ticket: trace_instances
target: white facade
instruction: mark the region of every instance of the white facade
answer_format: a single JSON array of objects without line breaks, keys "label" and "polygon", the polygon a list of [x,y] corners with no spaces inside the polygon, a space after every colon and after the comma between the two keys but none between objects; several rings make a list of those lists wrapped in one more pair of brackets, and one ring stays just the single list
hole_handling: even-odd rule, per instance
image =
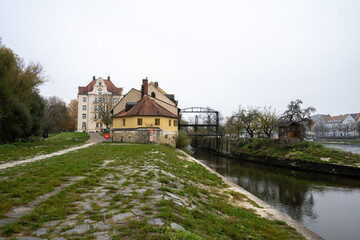
[{"label": "white facade", "polygon": [[77,132],[93,132],[102,131],[106,126],[102,124],[95,109],[97,107],[96,103],[103,100],[110,95],[115,104],[122,98],[122,88],[116,88],[110,80],[110,78],[106,79],[100,78],[95,79],[95,76],[92,82],[89,83],[87,87],[79,87],[78,100],[78,113]]}]

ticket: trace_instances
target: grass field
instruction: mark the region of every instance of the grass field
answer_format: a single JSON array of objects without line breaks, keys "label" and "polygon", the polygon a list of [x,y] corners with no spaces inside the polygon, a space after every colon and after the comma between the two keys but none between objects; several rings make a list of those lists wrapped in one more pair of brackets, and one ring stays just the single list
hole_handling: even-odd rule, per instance
[{"label": "grass field", "polygon": [[279,140],[257,139],[243,139],[238,141],[235,145],[234,152],[241,153],[263,156],[267,156],[285,158],[307,161],[333,163],[343,165],[357,166],[358,168],[360,165],[360,154],[355,154],[338,150],[327,148],[321,144],[313,142],[308,142],[304,141],[298,142],[283,143]]},{"label": "grass field", "polygon": [[[7,237],[36,236],[36,231],[41,230],[46,232],[41,238],[65,237],[69,239],[94,239],[100,234],[115,239],[304,239],[298,233],[283,222],[264,219],[255,214],[254,210],[237,207],[232,201],[247,201],[247,197],[232,192],[223,191],[228,187],[221,179],[198,164],[184,160],[184,156],[171,147],[160,145],[127,145],[102,143],[91,147],[22,166],[0,171],[0,218],[6,218],[5,214],[15,206],[25,206],[30,202],[62,185],[74,176],[84,176],[85,178],[70,186],[36,206],[33,212],[24,216],[14,223],[7,224],[0,228],[1,236]],[[73,229],[85,229],[83,232]]]},{"label": "grass field", "polygon": [[[42,138],[35,138],[33,142],[20,142],[8,143],[0,146],[0,164],[6,162],[22,160],[28,158],[39,155],[47,154],[61,150],[67,148],[74,146],[83,144],[89,139],[89,135],[87,133],[77,132],[66,132],[62,133],[56,134],[46,139]],[[73,140],[77,137],[78,141]]]}]

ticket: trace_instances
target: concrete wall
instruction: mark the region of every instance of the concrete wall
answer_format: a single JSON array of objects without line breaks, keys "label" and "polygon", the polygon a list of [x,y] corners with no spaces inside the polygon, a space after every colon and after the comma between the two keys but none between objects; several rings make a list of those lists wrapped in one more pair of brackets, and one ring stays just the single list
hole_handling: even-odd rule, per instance
[{"label": "concrete wall", "polygon": [[[112,138],[113,136],[113,141],[121,142],[134,143],[150,143],[150,128],[141,128],[137,129],[125,130],[118,129],[114,129],[113,131]],[[154,128],[154,143],[158,143],[165,144],[175,147],[176,145],[176,139],[177,131],[166,131],[159,129]]]},{"label": "concrete wall", "polygon": [[[196,139],[192,137],[192,145],[196,147],[211,149],[230,157],[242,160],[256,162],[271,165],[281,166],[285,167],[317,172],[347,176],[356,178],[360,178],[360,167],[345,166],[328,163],[319,162],[315,162],[296,160],[263,156],[244,154],[234,154],[232,151],[232,143],[237,140],[233,138],[227,138],[217,139],[213,137],[200,137]],[[216,143],[218,140],[218,144]]]}]

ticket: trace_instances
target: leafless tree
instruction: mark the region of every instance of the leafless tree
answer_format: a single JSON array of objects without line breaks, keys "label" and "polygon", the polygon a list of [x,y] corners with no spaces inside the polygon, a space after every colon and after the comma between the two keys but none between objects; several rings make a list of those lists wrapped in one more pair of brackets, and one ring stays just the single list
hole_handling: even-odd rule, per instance
[{"label": "leafless tree", "polygon": [[107,94],[109,95],[103,95],[97,99],[97,100],[94,105],[95,109],[94,108],[95,112],[100,120],[106,127],[107,129],[112,123],[112,115],[111,111],[113,108],[115,104],[114,105],[114,100],[111,94]]}]

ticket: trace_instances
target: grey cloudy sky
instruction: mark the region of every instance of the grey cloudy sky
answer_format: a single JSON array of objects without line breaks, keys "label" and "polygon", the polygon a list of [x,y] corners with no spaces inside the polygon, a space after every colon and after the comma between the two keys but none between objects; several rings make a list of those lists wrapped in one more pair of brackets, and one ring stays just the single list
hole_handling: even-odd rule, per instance
[{"label": "grey cloudy sky", "polygon": [[290,101],[300,97],[304,102],[304,106],[314,106],[318,113],[333,114],[360,112],[360,0],[312,0],[284,1],[266,0],[180,1],[136,1],[74,1],[0,0],[0,36],[4,44],[26,60],[42,63],[49,81],[40,88],[43,96],[57,95],[67,102],[77,97],[77,87],[88,85],[93,75],[103,77],[111,76],[112,81],[126,92],[133,88],[140,88],[141,81],[145,76],[151,81],[157,81],[166,92],[175,94],[181,108],[196,106],[208,106],[220,111],[227,116],[237,109],[238,105],[271,106],[282,112]]}]

